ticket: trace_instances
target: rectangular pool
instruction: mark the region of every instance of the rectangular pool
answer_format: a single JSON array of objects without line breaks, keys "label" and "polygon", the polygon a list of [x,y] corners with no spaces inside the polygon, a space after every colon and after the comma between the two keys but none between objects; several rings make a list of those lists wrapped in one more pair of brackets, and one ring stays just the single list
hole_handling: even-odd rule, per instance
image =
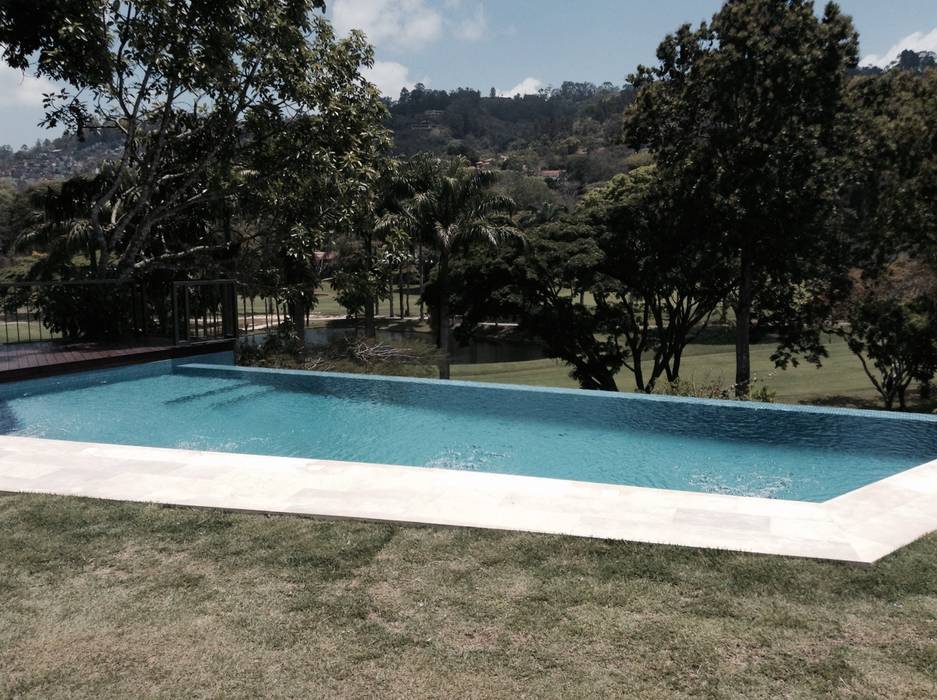
[{"label": "rectangular pool", "polygon": [[821,502],[937,458],[937,419],[931,416],[658,397],[481,384],[258,369],[206,364],[185,364],[179,360],[0,385],[0,434],[90,442],[352,461],[513,474],[677,490]]}]

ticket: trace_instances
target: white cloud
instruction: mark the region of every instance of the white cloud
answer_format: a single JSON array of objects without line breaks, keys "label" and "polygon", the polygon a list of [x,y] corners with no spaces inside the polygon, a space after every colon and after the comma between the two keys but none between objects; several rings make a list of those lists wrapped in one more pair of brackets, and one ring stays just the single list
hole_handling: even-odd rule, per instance
[{"label": "white cloud", "polygon": [[33,107],[40,108],[42,104],[43,94],[57,91],[55,85],[44,78],[35,78],[0,62],[0,106]]},{"label": "white cloud", "polygon": [[489,26],[485,3],[480,0],[444,0],[441,6],[433,6],[429,0],[335,0],[332,9],[332,21],[338,33],[343,35],[354,29],[363,30],[373,45],[400,50],[418,50],[447,36],[466,41],[479,41],[489,36]]},{"label": "white cloud", "polygon": [[536,94],[540,89],[544,87],[544,83],[539,79],[532,77],[527,77],[518,84],[508,90],[502,91],[498,94],[502,97],[513,97],[517,95],[521,95]]},{"label": "white cloud", "polygon": [[365,32],[370,42],[375,45],[385,45],[400,49],[417,49],[432,43],[440,38],[443,32],[443,20],[441,15],[423,0],[335,0],[332,14],[334,26],[339,33],[344,35],[353,29],[359,29]]},{"label": "white cloud", "polygon": [[911,50],[917,52],[926,51],[937,52],[937,27],[928,33],[916,32],[905,37],[881,55],[869,55],[862,59],[860,66],[871,66],[886,67],[895,61],[904,50]]},{"label": "white cloud", "polygon": [[397,99],[402,88],[412,88],[415,83],[409,76],[409,69],[403,64],[396,62],[375,61],[374,66],[363,70],[363,77],[377,86],[382,95]]},{"label": "white cloud", "polygon": [[[458,38],[467,41],[480,41],[488,36],[489,30],[487,12],[483,3],[474,4],[474,9],[458,18],[451,20],[452,33]],[[462,2],[457,2],[447,5],[455,9],[461,9]]]}]

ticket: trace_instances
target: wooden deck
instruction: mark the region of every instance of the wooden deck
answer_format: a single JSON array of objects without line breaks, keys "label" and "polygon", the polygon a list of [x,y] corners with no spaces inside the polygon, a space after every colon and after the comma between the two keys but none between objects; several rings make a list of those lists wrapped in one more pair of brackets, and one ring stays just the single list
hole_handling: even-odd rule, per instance
[{"label": "wooden deck", "polygon": [[230,339],[216,340],[177,346],[168,338],[143,338],[120,342],[68,342],[54,341],[0,345],[0,383],[73,372],[225,351],[233,349],[234,341]]}]

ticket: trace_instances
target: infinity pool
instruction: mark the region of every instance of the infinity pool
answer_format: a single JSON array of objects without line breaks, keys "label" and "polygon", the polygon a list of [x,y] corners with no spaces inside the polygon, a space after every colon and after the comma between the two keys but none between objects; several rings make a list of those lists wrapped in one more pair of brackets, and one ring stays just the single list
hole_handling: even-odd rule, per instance
[{"label": "infinity pool", "polygon": [[680,490],[820,502],[937,458],[937,420],[929,416],[776,406],[491,385],[240,368],[205,364],[180,364],[176,361],[48,379],[0,385],[0,434],[81,441],[352,461],[514,474]]}]

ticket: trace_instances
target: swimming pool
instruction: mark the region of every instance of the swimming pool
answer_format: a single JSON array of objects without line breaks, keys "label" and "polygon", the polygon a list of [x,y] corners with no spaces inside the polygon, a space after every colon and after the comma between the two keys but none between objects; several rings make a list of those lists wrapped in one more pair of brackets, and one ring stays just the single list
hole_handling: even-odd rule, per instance
[{"label": "swimming pool", "polygon": [[512,474],[676,490],[822,502],[923,463],[937,457],[937,421],[933,417],[832,409],[821,409],[494,385],[243,368],[175,361],[0,385],[0,430],[1,434],[90,442],[323,459]]}]

